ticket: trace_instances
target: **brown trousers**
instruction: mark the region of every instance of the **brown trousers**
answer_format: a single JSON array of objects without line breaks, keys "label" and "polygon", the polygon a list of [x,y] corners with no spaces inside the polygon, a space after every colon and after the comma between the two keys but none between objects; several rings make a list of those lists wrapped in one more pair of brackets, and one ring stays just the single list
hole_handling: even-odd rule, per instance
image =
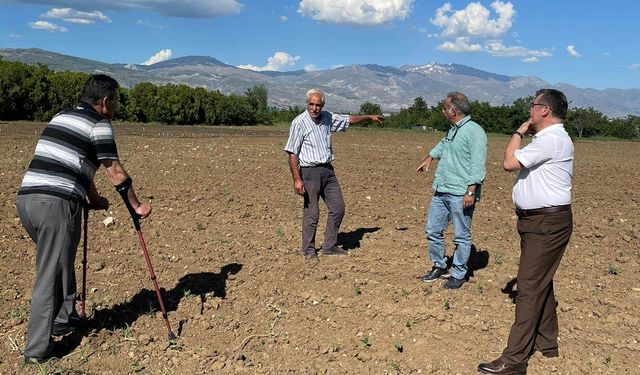
[{"label": "brown trousers", "polygon": [[517,281],[516,314],[515,321],[511,329],[507,345],[502,354],[501,360],[509,364],[517,364],[526,363],[536,349],[546,356],[558,356],[558,323],[556,309],[557,303],[554,295],[553,284],[553,277],[559,265],[572,233],[572,215],[571,211],[553,213],[522,217],[518,219],[517,227],[521,240],[521,253]]}]

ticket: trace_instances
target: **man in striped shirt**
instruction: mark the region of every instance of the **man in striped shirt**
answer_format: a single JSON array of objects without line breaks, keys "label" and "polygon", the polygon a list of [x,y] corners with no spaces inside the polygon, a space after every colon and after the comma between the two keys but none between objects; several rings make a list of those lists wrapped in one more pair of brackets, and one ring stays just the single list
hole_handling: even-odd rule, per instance
[{"label": "man in striped shirt", "polygon": [[302,231],[302,244],[301,249],[306,259],[315,264],[318,260],[315,245],[315,238],[319,215],[319,198],[322,197],[328,209],[328,215],[325,232],[325,236],[321,253],[325,255],[344,255],[348,252],[337,245],[337,237],[344,213],[344,202],[339,184],[331,164],[334,159],[331,142],[331,132],[346,131],[350,123],[357,123],[368,120],[380,123],[384,120],[381,115],[340,115],[325,111],[321,111],[325,103],[325,97],[323,92],[313,88],[306,93],[307,110],[293,120],[290,128],[288,141],[285,150],[288,154],[289,167],[293,178],[295,193],[304,196]]},{"label": "man in striped shirt", "polygon": [[79,243],[81,231],[80,212],[87,196],[92,208],[108,208],[109,203],[107,199],[99,195],[93,182],[95,173],[102,163],[105,167],[109,180],[115,187],[128,189],[128,200],[142,219],[150,214],[151,208],[148,204],[140,203],[131,187],[131,179],[119,161],[111,123],[118,106],[118,82],[107,75],[92,75],[85,83],[81,97],[82,102],[74,109],[57,114],[44,129],[36,146],[34,156],[22,181],[16,204],[21,223],[36,245],[36,274],[32,295],[26,346],[24,351],[25,363],[42,363],[55,358],[52,336],[71,332],[79,319],[75,310],[76,286],[74,264],[76,249]]}]

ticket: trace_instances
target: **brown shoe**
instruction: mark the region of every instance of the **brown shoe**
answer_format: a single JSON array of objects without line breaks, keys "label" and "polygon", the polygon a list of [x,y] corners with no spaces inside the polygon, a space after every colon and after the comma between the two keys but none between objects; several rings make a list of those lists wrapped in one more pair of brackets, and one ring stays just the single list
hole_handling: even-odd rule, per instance
[{"label": "brown shoe", "polygon": [[526,374],[527,364],[528,363],[514,364],[511,365],[503,362],[500,358],[489,363],[482,363],[478,365],[478,371],[485,374],[517,375],[522,375]]},{"label": "brown shoe", "polygon": [[345,250],[341,247],[336,245],[330,249],[326,250],[321,250],[321,254],[324,255],[347,255],[350,253],[346,250]]}]

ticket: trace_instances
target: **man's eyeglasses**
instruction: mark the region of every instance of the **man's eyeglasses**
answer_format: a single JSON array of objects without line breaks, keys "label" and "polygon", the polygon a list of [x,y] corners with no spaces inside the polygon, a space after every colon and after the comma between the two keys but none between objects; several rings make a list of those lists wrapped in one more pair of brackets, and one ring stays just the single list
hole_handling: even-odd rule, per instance
[{"label": "man's eyeglasses", "polygon": [[548,107],[548,105],[543,103],[539,103],[531,102],[530,104],[530,108],[532,108],[536,106],[544,106]]}]

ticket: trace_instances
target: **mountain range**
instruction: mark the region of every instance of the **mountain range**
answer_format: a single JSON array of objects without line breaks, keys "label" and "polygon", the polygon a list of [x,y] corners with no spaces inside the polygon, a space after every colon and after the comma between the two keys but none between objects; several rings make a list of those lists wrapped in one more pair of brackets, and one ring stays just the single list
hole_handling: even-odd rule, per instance
[{"label": "mountain range", "polygon": [[255,71],[234,67],[209,56],[186,56],[172,59],[150,65],[124,64],[112,64],[65,55],[39,49],[0,49],[0,56],[6,61],[18,61],[29,64],[44,64],[56,71],[79,71],[89,73],[103,73],[111,75],[127,88],[141,82],[150,82],[158,84],[174,83],[217,90],[223,93],[243,93],[246,89],[261,83],[268,89],[270,106],[282,107],[297,106],[304,107],[304,95],[309,88],[321,88],[327,93],[327,110],[357,112],[364,101],[380,104],[384,112],[392,112],[411,105],[416,97],[422,97],[430,105],[434,105],[450,91],[463,91],[470,99],[489,103],[493,105],[510,104],[517,99],[533,95],[537,89],[547,87],[556,88],[564,92],[571,102],[570,107],[591,107],[611,117],[623,117],[630,114],[640,116],[640,89],[603,89],[580,88],[564,83],[552,85],[537,77],[508,76],[483,71],[465,65],[430,63],[423,65],[384,66],[372,64],[343,66],[339,68],[313,71]]}]

